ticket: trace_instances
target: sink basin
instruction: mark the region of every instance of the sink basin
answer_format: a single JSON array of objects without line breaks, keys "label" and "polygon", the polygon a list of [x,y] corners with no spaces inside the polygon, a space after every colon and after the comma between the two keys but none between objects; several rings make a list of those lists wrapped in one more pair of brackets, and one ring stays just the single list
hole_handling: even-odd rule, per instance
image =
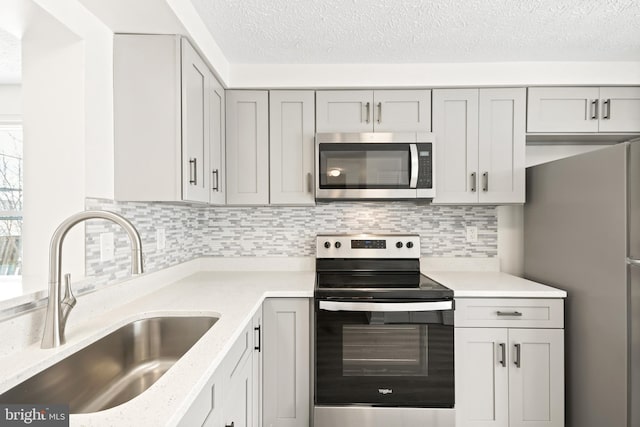
[{"label": "sink basin", "polygon": [[128,401],[142,393],[154,383],[214,325],[218,317],[159,317],[137,320],[124,326],[23,382],[0,396],[0,403],[18,403],[69,404],[70,413],[88,413],[108,409]]}]

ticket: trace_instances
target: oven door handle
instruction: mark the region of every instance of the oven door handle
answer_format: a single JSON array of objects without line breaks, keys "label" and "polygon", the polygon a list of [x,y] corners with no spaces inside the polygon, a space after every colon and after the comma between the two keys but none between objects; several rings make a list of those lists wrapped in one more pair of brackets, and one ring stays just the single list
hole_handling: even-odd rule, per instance
[{"label": "oven door handle", "polygon": [[409,144],[411,159],[411,173],[409,187],[412,188],[417,188],[418,177],[419,175],[419,160],[418,153],[417,144]]},{"label": "oven door handle", "polygon": [[320,301],[319,306],[320,310],[330,311],[381,312],[415,312],[436,311],[449,310],[453,309],[453,301],[447,301],[413,302],[405,303],[401,302],[397,303],[356,302]]}]

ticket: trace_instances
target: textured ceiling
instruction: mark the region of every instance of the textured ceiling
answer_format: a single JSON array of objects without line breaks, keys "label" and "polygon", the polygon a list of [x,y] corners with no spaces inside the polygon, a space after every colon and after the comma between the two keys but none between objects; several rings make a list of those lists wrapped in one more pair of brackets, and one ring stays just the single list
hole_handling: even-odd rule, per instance
[{"label": "textured ceiling", "polygon": [[21,80],[21,44],[19,39],[0,28],[0,84],[18,84]]},{"label": "textured ceiling", "polygon": [[546,61],[640,61],[640,0],[398,0],[191,0],[229,61],[233,63],[418,63],[443,62]]}]

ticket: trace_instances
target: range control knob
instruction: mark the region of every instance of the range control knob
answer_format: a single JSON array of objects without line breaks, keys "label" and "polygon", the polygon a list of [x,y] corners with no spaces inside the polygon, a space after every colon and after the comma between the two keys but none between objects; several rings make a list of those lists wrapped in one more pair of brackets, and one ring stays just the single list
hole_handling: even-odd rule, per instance
[{"label": "range control knob", "polygon": [[403,247],[403,243],[399,241],[396,243],[396,247],[398,248],[402,248]]},{"label": "range control knob", "polygon": [[327,249],[329,249],[331,247],[331,243],[327,241],[324,243],[324,247]]},{"label": "range control knob", "polygon": [[410,249],[413,248],[414,245],[413,242],[410,241],[406,243],[406,247]]},{"label": "range control knob", "polygon": [[339,242],[335,242],[335,248],[338,249],[341,247],[341,243]]}]

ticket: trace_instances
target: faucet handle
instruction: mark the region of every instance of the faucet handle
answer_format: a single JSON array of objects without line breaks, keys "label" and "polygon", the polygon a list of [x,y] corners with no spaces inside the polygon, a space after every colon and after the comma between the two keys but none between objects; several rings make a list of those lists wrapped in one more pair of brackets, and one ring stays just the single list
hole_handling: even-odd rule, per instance
[{"label": "faucet handle", "polygon": [[67,305],[71,308],[75,306],[77,301],[71,290],[71,274],[67,273],[64,277],[64,294],[63,298],[62,303]]}]

